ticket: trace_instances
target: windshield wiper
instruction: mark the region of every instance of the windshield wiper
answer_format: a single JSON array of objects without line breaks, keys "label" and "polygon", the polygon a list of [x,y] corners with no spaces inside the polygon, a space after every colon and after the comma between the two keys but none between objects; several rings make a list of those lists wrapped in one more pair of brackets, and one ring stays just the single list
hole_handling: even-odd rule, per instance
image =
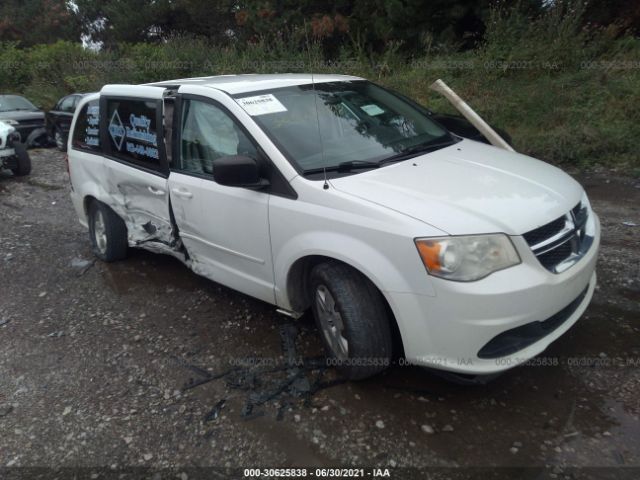
[{"label": "windshield wiper", "polygon": [[374,162],[362,160],[354,160],[342,162],[336,165],[305,170],[303,174],[310,174],[319,173],[325,171],[330,171],[347,172],[352,171],[356,169],[361,169],[378,168],[382,165],[378,162]]},{"label": "windshield wiper", "polygon": [[360,160],[356,160],[354,161],[348,161],[342,162],[337,165],[337,171],[350,171],[354,169],[369,168],[380,168],[380,162],[375,162]]},{"label": "windshield wiper", "polygon": [[452,145],[458,141],[458,140],[450,136],[447,140],[435,142],[434,140],[440,140],[440,138],[432,140],[431,141],[415,145],[402,150],[398,153],[384,159],[379,162],[381,164],[389,163],[406,159],[417,154],[429,152]]}]

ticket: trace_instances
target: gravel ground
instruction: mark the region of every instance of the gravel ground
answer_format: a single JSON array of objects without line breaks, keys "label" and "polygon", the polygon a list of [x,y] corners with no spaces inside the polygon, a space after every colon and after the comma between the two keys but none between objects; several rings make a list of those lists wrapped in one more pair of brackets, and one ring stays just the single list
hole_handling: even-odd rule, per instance
[{"label": "gravel ground", "polygon": [[170,257],[133,250],[127,260],[109,265],[94,260],[85,230],[78,224],[68,194],[69,187],[63,155],[53,150],[32,150],[33,174],[22,179],[0,174],[0,467],[139,467],[166,469],[212,466],[224,477],[224,468],[346,465],[390,467],[392,473],[403,467],[442,467],[438,472],[459,472],[449,467],[549,467],[550,476],[573,471],[573,467],[610,467],[596,471],[640,474],[640,460],[640,180],[601,173],[580,177],[603,224],[598,290],[584,318],[531,365],[512,370],[484,386],[457,386],[422,368],[397,367],[371,380],[355,383],[340,383],[331,371],[306,370],[295,364],[282,368],[287,357],[305,358],[307,367],[321,350],[312,322],[306,316],[294,325],[270,306],[201,278]]}]

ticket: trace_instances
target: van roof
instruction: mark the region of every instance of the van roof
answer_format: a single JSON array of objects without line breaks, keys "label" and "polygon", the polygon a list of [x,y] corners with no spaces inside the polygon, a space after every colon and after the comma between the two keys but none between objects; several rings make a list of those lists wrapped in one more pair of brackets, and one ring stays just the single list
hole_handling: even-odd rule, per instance
[{"label": "van roof", "polygon": [[343,75],[315,74],[298,74],[289,73],[285,74],[255,74],[225,75],[179,79],[174,80],[150,83],[145,85],[161,86],[165,87],[187,85],[195,85],[213,88],[224,91],[232,95],[244,93],[306,84],[317,83],[363,80],[359,77]]}]

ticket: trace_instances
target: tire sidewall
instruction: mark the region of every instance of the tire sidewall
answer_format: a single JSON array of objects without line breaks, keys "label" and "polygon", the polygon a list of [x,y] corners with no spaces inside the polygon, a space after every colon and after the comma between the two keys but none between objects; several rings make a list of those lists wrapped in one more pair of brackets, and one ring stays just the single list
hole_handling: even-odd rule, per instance
[{"label": "tire sidewall", "polygon": [[[381,295],[366,277],[344,265],[337,265],[326,264],[312,269],[309,285],[311,289],[311,306],[315,322],[331,365],[334,361],[338,370],[346,377],[352,379],[362,379],[376,374],[383,370],[390,364],[393,352],[392,333]],[[332,295],[337,309],[341,316],[344,324],[343,334],[349,345],[348,361],[344,365],[337,361],[337,357],[326,341],[319,318],[318,307],[315,296],[319,285],[324,285]],[[344,278],[339,272],[347,274]]]},{"label": "tire sidewall", "polygon": [[17,143],[13,147],[14,149],[17,163],[17,167],[12,170],[15,176],[24,176],[30,174],[31,170],[31,160],[26,148],[23,144]]},{"label": "tire sidewall", "polygon": [[98,248],[95,233],[95,218],[99,210],[102,214],[102,217],[106,227],[107,227],[106,223],[109,221],[104,208],[100,203],[93,201],[89,207],[89,234],[93,252],[97,257],[106,262],[110,246],[110,240],[107,234],[107,246],[104,253]]}]

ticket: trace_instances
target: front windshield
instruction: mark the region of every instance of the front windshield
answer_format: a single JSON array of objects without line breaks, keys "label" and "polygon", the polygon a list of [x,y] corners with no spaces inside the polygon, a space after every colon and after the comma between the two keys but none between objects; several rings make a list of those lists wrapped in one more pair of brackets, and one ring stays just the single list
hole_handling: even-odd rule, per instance
[{"label": "front windshield", "polygon": [[237,96],[236,99],[290,159],[305,173],[324,168],[332,169],[346,162],[379,162],[420,145],[437,143],[439,139],[450,139],[449,133],[431,120],[427,114],[415,106],[390,92],[367,81],[347,81],[315,84],[315,88],[310,84],[276,89],[248,95]]},{"label": "front windshield", "polygon": [[4,96],[0,96],[0,112],[3,112],[19,110],[37,110],[37,108],[29,101],[25,98],[20,96],[12,95],[6,95]]}]

